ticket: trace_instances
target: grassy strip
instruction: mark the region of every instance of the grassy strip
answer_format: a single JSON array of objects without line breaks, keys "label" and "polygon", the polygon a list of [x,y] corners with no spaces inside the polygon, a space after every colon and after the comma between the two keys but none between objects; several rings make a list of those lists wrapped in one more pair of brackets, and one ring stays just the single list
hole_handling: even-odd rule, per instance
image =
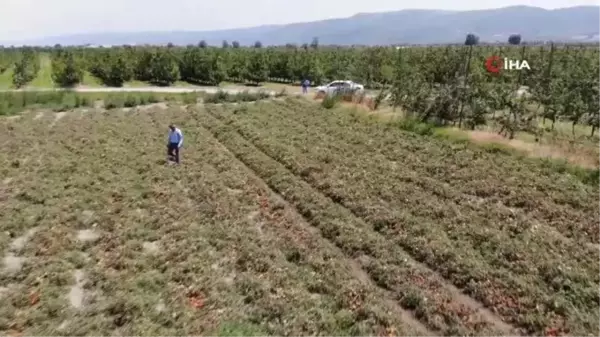
[{"label": "grassy strip", "polygon": [[55,90],[51,91],[34,91],[4,92],[0,93],[0,116],[5,115],[14,115],[28,109],[43,108],[48,108],[57,111],[64,111],[80,107],[94,107],[98,101],[102,101],[104,107],[108,109],[134,106],[169,101],[179,102],[187,104],[196,103],[204,94],[200,92],[196,93],[165,93],[143,92],[78,92],[66,90]]},{"label": "grassy strip", "polygon": [[[516,156],[524,160],[528,160],[536,162],[542,167],[547,170],[555,172],[560,174],[567,173],[575,177],[585,184],[600,186],[600,169],[592,169],[583,167],[569,163],[566,159],[548,158],[532,158],[522,151],[506,145],[495,143],[488,143],[478,144],[473,142],[466,136],[451,132],[446,128],[435,127],[432,124],[425,127],[431,129],[430,135],[437,138],[447,140],[458,143],[469,143],[469,145],[478,147],[489,153],[501,153]],[[408,126],[406,123],[395,124],[405,131],[415,132],[413,126]],[[416,126],[417,130],[424,127],[422,123],[408,123]]]},{"label": "grassy strip", "polygon": [[447,128],[440,127],[413,119],[408,118],[396,121],[388,122],[402,130],[412,132],[424,136],[430,136],[458,143],[468,143],[469,145],[476,146],[489,153],[517,156],[522,160],[528,160],[536,163],[546,170],[559,173],[567,173],[575,177],[585,184],[597,186],[600,182],[600,169],[585,168],[580,166],[569,163],[566,159],[546,158],[536,158],[528,156],[525,152],[499,143],[490,143],[478,144],[471,141],[466,135],[453,132],[449,132]]},{"label": "grassy strip", "polygon": [[354,216],[345,208],[335,203],[288,170],[284,166],[263,153],[246,140],[234,129],[223,125],[211,115],[201,112],[199,114],[205,126],[242,161],[258,173],[272,188],[282,195],[298,209],[312,225],[320,229],[323,236],[334,243],[349,256],[360,260],[364,268],[374,281],[383,287],[393,291],[404,308],[415,311],[415,315],[430,328],[447,334],[460,335],[472,333],[479,334],[509,333],[499,331],[480,317],[473,309],[455,302],[454,296],[445,286],[442,280],[434,274],[413,264],[412,259],[397,246],[372,230],[370,226]]},{"label": "grassy strip", "polygon": [[139,92],[78,92],[67,90],[55,90],[51,91],[34,91],[4,92],[0,93],[0,116],[8,116],[16,114],[28,109],[41,108],[48,108],[57,111],[64,111],[81,107],[94,107],[100,100],[106,109],[130,107],[161,102],[176,102],[186,104],[195,104],[201,99],[208,103],[231,103],[257,101],[272,97],[267,93],[262,91],[255,93],[245,91],[233,94],[222,91],[212,94],[207,94],[203,92],[179,93]]},{"label": "grassy strip", "polygon": [[203,101],[206,103],[234,103],[256,101],[266,99],[272,97],[266,91],[261,91],[254,93],[247,91],[243,91],[238,93],[232,94],[221,90],[216,93],[205,96]]}]

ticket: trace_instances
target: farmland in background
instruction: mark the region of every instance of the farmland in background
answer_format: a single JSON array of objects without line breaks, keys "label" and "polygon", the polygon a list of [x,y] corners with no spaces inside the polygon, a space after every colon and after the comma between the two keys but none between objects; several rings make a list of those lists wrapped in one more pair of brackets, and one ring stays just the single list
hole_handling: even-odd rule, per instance
[{"label": "farmland in background", "polygon": [[[211,85],[260,85],[269,82],[296,84],[308,77],[315,85],[338,79],[349,79],[365,84],[368,89],[381,90],[381,97],[387,97],[393,107],[410,113],[411,117],[424,121],[470,129],[475,129],[483,125],[494,125],[502,135],[511,138],[523,131],[530,133],[538,140],[548,133],[556,135],[556,123],[570,123],[570,134],[580,141],[579,125],[587,126],[584,135],[595,136],[598,126],[598,113],[599,51],[596,45],[515,45],[493,46],[488,45],[411,47],[401,48],[390,47],[350,48],[321,46],[316,39],[311,45],[263,48],[259,42],[252,48],[239,47],[237,43],[224,42],[221,48],[210,47],[201,41],[197,46],[86,48],[4,48],[0,50],[0,87],[6,89],[23,87],[134,86],[155,85],[160,86]],[[493,55],[515,60],[526,60],[532,70],[506,71],[499,75],[488,73],[484,66],[486,58]],[[526,86],[528,94],[518,100],[515,96],[515,91]]]}]

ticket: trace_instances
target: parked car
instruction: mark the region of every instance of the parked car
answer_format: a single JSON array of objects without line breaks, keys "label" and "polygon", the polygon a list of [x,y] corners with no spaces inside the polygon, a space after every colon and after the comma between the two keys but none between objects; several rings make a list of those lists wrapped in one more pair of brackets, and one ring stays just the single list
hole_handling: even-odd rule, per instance
[{"label": "parked car", "polygon": [[326,85],[317,87],[316,89],[317,93],[320,93],[328,95],[337,94],[351,93],[355,93],[364,91],[364,86],[360,84],[355,83],[351,81],[347,80],[340,81],[334,81]]}]

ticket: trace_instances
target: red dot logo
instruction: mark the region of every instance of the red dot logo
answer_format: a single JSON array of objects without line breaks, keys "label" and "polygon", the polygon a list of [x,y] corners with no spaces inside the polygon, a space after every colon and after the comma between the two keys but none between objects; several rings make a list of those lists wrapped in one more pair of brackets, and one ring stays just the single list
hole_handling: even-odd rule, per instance
[{"label": "red dot logo", "polygon": [[503,60],[498,56],[491,56],[486,59],[485,66],[488,72],[496,74],[500,73],[500,72],[503,67]]}]

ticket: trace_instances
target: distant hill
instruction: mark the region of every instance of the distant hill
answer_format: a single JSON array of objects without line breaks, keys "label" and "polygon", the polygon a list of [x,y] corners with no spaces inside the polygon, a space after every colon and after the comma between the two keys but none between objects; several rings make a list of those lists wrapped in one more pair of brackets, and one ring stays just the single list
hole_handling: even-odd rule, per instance
[{"label": "distant hill", "polygon": [[433,10],[403,10],[391,12],[358,14],[351,17],[310,22],[215,31],[187,31],[85,34],[44,38],[36,41],[21,41],[27,44],[53,45],[57,43],[64,45],[80,45],[85,44],[108,45],[135,44],[165,44],[169,42],[179,45],[195,44],[204,39],[209,45],[221,45],[222,40],[232,41],[237,40],[243,45],[250,45],[259,40],[265,45],[282,45],[288,43],[310,43],[313,37],[318,37],[320,44],[350,45],[413,44],[462,43],[467,33],[475,33],[485,42],[506,42],[510,34],[520,33],[525,41],[541,40],[598,42],[600,19],[600,6],[582,6],[551,10],[526,6],[513,6],[498,9],[463,11]]}]

